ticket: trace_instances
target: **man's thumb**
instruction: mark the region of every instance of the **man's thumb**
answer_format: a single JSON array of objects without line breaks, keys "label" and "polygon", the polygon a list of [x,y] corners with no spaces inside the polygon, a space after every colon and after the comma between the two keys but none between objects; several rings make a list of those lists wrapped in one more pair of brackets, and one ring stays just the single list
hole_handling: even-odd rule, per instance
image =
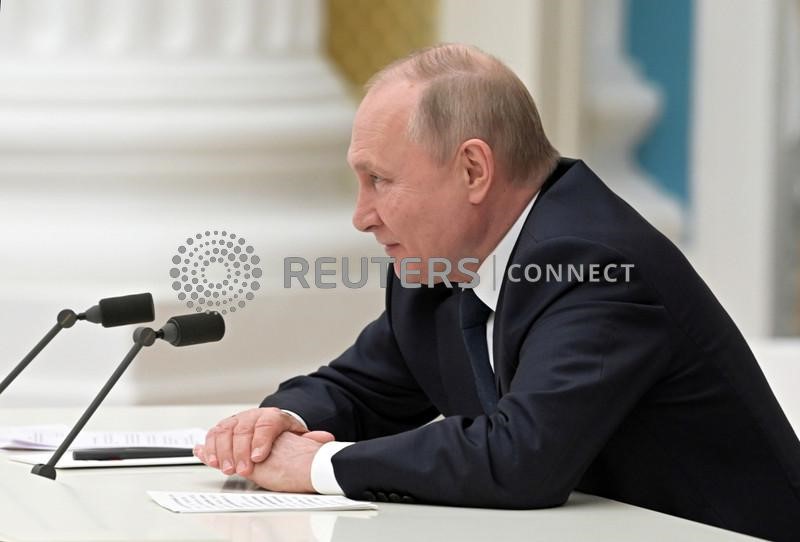
[{"label": "man's thumb", "polygon": [[334,435],[326,431],[311,431],[303,434],[302,437],[309,438],[319,443],[323,444],[329,442],[334,441],[335,439]]}]

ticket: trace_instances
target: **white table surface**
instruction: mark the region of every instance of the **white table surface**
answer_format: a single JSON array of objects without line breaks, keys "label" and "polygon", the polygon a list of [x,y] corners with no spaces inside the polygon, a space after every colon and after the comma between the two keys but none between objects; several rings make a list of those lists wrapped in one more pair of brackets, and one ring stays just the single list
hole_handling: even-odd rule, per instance
[{"label": "white table surface", "polygon": [[[157,505],[145,494],[147,490],[184,491],[242,491],[256,488],[239,476],[230,477],[204,466],[148,467],[112,469],[59,470],[56,482],[30,474],[30,466],[8,461],[9,452],[0,451],[0,541],[274,541],[357,542],[428,541],[533,541],[544,540],[662,541],[682,540],[705,541],[748,539],[741,535],[594,496],[574,493],[565,506],[553,509],[524,511],[493,510],[379,503],[379,511],[347,512],[274,512],[207,514],[175,514]],[[151,407],[101,407],[85,430],[153,430],[187,427],[209,427],[222,418],[249,407],[230,405]],[[0,409],[0,426],[63,423],[71,426],[81,413],[79,409],[44,408],[40,409]]]}]

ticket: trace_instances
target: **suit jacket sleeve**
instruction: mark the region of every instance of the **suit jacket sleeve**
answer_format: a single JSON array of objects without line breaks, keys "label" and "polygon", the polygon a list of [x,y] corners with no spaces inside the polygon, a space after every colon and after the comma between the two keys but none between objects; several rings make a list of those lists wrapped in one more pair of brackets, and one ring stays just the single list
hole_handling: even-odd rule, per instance
[{"label": "suit jacket sleeve", "polygon": [[[272,406],[293,411],[302,417],[310,429],[330,431],[338,440],[355,441],[401,432],[421,425],[433,419],[438,413],[409,371],[396,343],[388,314],[385,312],[362,331],[354,344],[328,365],[309,375],[296,377],[281,384],[277,392],[264,399],[262,407]],[[387,291],[387,297],[391,296],[391,279]]]},{"label": "suit jacket sleeve", "polygon": [[526,331],[517,357],[518,364],[508,392],[500,400],[495,414],[474,417],[454,416],[403,433],[356,443],[334,455],[332,460],[337,480],[350,498],[368,498],[371,493],[396,493],[422,502],[450,505],[503,508],[539,508],[563,504],[605,442],[643,394],[661,374],[668,358],[670,318],[635,275],[631,283],[610,285],[587,283],[565,287]]}]

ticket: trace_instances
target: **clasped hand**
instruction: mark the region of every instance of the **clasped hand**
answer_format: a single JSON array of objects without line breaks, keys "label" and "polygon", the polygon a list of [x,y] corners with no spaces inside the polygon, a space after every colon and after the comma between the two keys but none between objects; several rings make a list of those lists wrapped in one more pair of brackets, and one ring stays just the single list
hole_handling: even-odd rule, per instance
[{"label": "clasped hand", "polygon": [[194,453],[202,462],[229,475],[236,473],[271,491],[314,493],[314,489],[311,483],[311,465],[315,454],[322,444],[335,440],[333,435],[324,431],[310,431],[294,417],[276,407],[250,409],[222,420],[208,432],[204,445],[195,446]]}]

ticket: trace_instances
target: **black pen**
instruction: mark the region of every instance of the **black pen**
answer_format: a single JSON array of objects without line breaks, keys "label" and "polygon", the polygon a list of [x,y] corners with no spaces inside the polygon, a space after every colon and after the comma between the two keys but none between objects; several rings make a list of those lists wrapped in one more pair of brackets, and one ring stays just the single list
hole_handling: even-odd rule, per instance
[{"label": "black pen", "polygon": [[153,458],[189,457],[193,455],[193,448],[159,447],[109,447],[107,448],[94,448],[74,450],[72,454],[74,460],[119,460],[130,459]]}]

